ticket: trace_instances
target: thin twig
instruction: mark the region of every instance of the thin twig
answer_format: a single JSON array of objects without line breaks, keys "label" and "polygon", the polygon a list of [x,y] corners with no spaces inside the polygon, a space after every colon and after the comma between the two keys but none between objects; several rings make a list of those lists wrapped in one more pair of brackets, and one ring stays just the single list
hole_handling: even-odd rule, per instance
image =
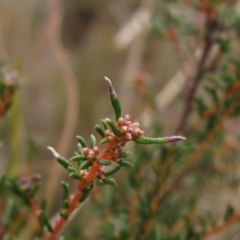
[{"label": "thin twig", "polygon": [[196,163],[204,152],[206,151],[209,146],[209,144],[213,141],[216,136],[222,129],[223,125],[226,121],[229,116],[231,116],[235,109],[235,107],[240,103],[236,103],[236,105],[233,105],[229,108],[227,110],[221,118],[221,119],[210,132],[209,132],[207,137],[201,143],[196,150],[192,152],[186,163],[187,167],[180,173],[177,175],[169,186],[164,195],[162,201],[161,208],[166,203],[170,196],[179,185],[181,183],[185,176],[191,173],[191,169],[194,168]]},{"label": "thin twig", "polygon": [[[70,217],[74,211],[79,205],[79,201],[82,195],[81,190],[82,190],[93,183],[94,179],[96,178],[96,174],[101,167],[101,165],[97,162],[95,162],[92,166],[86,178],[79,180],[77,188],[74,194],[71,195],[69,199],[69,206],[67,210],[67,217]],[[56,222],[52,232],[47,236],[43,237],[43,240],[54,240],[61,231],[68,221],[61,217],[59,217],[59,218]],[[111,155],[109,154],[109,150],[110,152],[114,146],[118,145],[120,141],[116,140],[117,141],[110,142],[108,143],[103,151],[100,156],[99,159],[106,159],[110,161],[111,159]]]},{"label": "thin twig", "polygon": [[206,25],[206,33],[204,41],[204,47],[201,58],[199,62],[197,70],[195,75],[188,85],[186,91],[185,104],[184,108],[183,113],[176,131],[176,133],[178,133],[182,131],[186,123],[188,117],[191,112],[193,99],[200,82],[201,82],[205,73],[206,62],[210,53],[210,51],[213,46],[216,39],[216,32],[218,28],[218,23],[216,19],[211,19],[213,18],[208,17]]}]

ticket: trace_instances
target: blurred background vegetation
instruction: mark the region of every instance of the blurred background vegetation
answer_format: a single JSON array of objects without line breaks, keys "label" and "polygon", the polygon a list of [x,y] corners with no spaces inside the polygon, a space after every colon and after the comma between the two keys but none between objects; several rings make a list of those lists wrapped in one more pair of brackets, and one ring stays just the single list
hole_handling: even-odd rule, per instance
[{"label": "blurred background vegetation", "polygon": [[[46,146],[53,146],[62,155],[69,158],[76,149],[75,135],[80,135],[87,138],[93,131],[95,125],[102,118],[113,116],[104,76],[108,76],[112,80],[121,102],[124,114],[129,113],[140,122],[147,135],[160,136],[179,134],[186,136],[188,140],[172,147],[139,147],[129,146],[133,153],[131,159],[136,166],[118,173],[117,177],[119,185],[117,189],[108,186],[95,190],[63,233],[66,239],[240,239],[239,224],[240,216],[239,158],[240,120],[239,116],[240,104],[240,61],[239,57],[240,1],[182,0],[128,0],[104,1],[82,0],[60,1],[54,0],[40,1],[24,0],[20,2],[15,0],[4,1],[0,0],[0,57],[4,62],[3,71],[11,74],[16,72],[19,78],[19,86],[13,97],[11,107],[3,119],[1,130],[0,173],[15,177],[26,176],[36,173],[42,174],[43,183],[38,198],[48,198],[50,219],[61,207],[62,190],[60,186],[60,180],[68,180],[73,190],[75,185],[52,157]],[[33,239],[30,230],[21,227],[18,237],[11,239]],[[2,193],[0,215],[4,215],[4,209],[9,196]]]}]

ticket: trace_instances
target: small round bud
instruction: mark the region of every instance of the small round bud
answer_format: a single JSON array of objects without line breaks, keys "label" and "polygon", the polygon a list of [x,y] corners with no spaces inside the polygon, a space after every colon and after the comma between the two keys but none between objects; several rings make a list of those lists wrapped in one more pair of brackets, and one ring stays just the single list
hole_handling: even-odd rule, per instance
[{"label": "small round bud", "polygon": [[80,169],[79,174],[81,177],[81,178],[86,179],[88,175],[88,171],[86,170],[81,170]]},{"label": "small round bud", "polygon": [[99,169],[96,174],[96,177],[99,179],[104,179],[105,175],[104,177],[104,171],[101,169]]},{"label": "small round bud", "polygon": [[144,131],[143,130],[139,130],[139,132],[138,136],[143,136],[144,135]]},{"label": "small round bud", "polygon": [[131,121],[131,117],[130,114],[126,114],[124,117],[124,120],[127,121]]},{"label": "small round bud", "polygon": [[137,128],[139,128],[140,124],[138,122],[134,122],[132,125],[132,127]]},{"label": "small round bud", "polygon": [[123,151],[123,147],[119,145],[117,145],[117,152],[120,153]]},{"label": "small round bud", "polygon": [[132,134],[130,133],[126,133],[124,136],[125,139],[129,141],[132,140]]},{"label": "small round bud", "polygon": [[83,150],[82,151],[84,156],[87,157],[88,157],[89,153],[89,149],[87,148],[83,148]]},{"label": "small round bud", "polygon": [[117,122],[118,127],[120,127],[124,125],[124,119],[121,117],[120,117]]},{"label": "small round bud", "polygon": [[100,152],[97,146],[96,145],[93,149],[95,155],[96,157],[99,153]]},{"label": "small round bud", "polygon": [[122,134],[123,133],[128,131],[128,130],[127,126],[122,126],[121,129]]},{"label": "small round bud", "polygon": [[91,149],[89,149],[89,152],[87,156],[88,159],[91,160],[95,159],[95,152]]}]

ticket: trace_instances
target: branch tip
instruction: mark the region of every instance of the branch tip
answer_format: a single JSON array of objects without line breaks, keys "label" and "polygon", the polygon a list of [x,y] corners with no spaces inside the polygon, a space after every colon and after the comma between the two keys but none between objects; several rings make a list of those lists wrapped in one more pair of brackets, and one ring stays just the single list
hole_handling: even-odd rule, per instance
[{"label": "branch tip", "polygon": [[186,138],[181,136],[170,136],[172,137],[167,137],[167,141],[168,143],[172,143],[180,141],[186,140]]},{"label": "branch tip", "polygon": [[112,84],[110,79],[108,77],[104,76],[105,80],[110,84]]},{"label": "branch tip", "polygon": [[108,83],[109,91],[110,95],[110,99],[113,100],[113,99],[117,99],[117,95],[113,87],[111,80],[107,77],[106,76],[104,77],[105,79]]},{"label": "branch tip", "polygon": [[59,153],[57,153],[57,151],[53,148],[49,146],[46,148],[49,149],[52,153],[55,158],[60,158],[61,157]]}]

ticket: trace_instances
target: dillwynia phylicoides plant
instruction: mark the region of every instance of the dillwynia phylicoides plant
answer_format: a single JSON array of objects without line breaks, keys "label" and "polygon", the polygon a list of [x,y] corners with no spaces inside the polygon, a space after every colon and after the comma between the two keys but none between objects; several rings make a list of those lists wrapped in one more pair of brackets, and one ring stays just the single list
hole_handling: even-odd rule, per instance
[{"label": "dillwynia phylicoides plant", "polygon": [[[41,185],[41,176],[36,174],[29,178],[22,177],[18,180],[2,177],[2,182],[4,180],[10,189],[21,199],[23,203],[30,208],[38,223],[36,230],[36,235],[40,238],[46,240],[51,240],[56,239],[62,229],[75,209],[88,197],[92,189],[100,185],[110,185],[117,186],[117,181],[111,176],[123,167],[133,166],[132,162],[125,159],[129,156],[129,151],[124,151],[124,147],[127,142],[133,141],[138,144],[159,144],[174,143],[186,139],[181,136],[177,136],[154,138],[146,137],[138,122],[132,122],[130,114],[122,116],[120,103],[110,80],[106,77],[111,101],[115,114],[116,122],[108,118],[102,120],[102,126],[96,125],[94,130],[103,138],[99,143],[105,145],[104,150],[100,151],[96,143],[96,139],[93,133],[90,137],[90,146],[81,136],[77,136],[79,151],[74,154],[74,156],[69,159],[64,158],[51,147],[48,148],[57,160],[69,173],[70,178],[76,179],[77,185],[75,192],[70,195],[69,184],[63,181],[61,183],[63,190],[63,207],[60,212],[58,219],[53,226],[46,213],[46,201],[44,200],[39,204],[36,195]],[[13,230],[10,223],[20,210],[20,206],[11,202],[8,206],[3,221],[5,239],[11,239]],[[110,170],[104,170],[104,166],[110,166]]]}]

